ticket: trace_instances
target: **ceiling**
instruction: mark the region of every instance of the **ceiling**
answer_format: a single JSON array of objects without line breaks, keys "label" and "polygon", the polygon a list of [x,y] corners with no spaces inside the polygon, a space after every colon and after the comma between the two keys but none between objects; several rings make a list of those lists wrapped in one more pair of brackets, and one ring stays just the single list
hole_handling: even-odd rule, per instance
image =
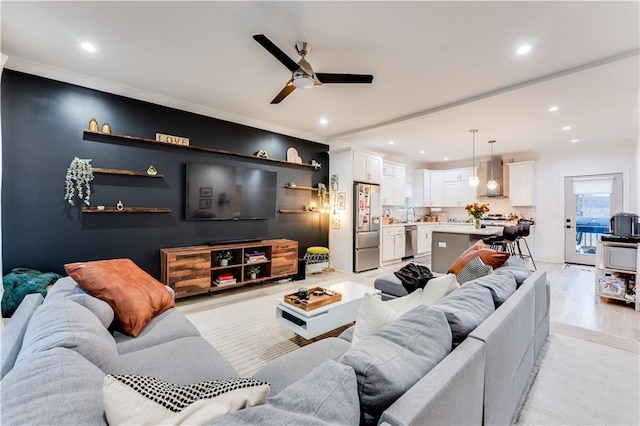
[{"label": "ceiling", "polygon": [[[618,144],[637,138],[639,82],[640,2],[361,2],[1,2],[1,52],[9,57],[6,67],[157,103],[341,147],[347,145],[381,152],[398,161],[437,163],[471,158],[472,137],[468,130],[477,127],[476,156],[489,155],[488,140],[495,139],[494,153],[503,155],[573,144],[578,149],[596,143]],[[316,72],[374,74],[372,85],[322,85],[308,90],[298,89],[278,105],[269,104],[292,74],[251,37],[263,33],[296,62],[295,42],[306,41],[313,47],[307,58]],[[93,43],[98,51],[91,55],[79,47],[84,40]],[[525,43],[533,48],[527,55],[515,55],[516,48]],[[559,107],[558,112],[547,112],[553,104]],[[319,123],[321,116],[329,120],[325,126]]]}]

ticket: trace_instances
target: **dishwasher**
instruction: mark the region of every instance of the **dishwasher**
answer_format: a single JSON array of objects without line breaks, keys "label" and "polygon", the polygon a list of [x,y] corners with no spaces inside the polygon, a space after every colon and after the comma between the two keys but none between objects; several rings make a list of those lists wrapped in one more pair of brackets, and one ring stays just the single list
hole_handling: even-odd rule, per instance
[{"label": "dishwasher", "polygon": [[417,250],[417,225],[407,225],[403,228],[405,228],[405,251],[404,258],[413,257]]}]

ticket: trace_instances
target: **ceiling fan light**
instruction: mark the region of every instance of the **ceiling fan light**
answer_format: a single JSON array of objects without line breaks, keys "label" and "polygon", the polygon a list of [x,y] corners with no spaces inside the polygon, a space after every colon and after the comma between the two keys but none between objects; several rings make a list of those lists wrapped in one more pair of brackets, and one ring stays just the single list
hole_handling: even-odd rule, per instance
[{"label": "ceiling fan light", "polygon": [[314,85],[314,81],[310,76],[304,75],[298,75],[300,76],[295,76],[293,79],[293,84],[296,88],[301,89],[309,89],[313,87]]},{"label": "ceiling fan light", "polygon": [[493,190],[497,188],[498,187],[498,183],[494,180],[491,180],[487,182],[487,188]]},{"label": "ceiling fan light", "polygon": [[480,181],[478,177],[479,176],[471,176],[468,181],[469,185],[473,187],[474,187],[478,186]]}]

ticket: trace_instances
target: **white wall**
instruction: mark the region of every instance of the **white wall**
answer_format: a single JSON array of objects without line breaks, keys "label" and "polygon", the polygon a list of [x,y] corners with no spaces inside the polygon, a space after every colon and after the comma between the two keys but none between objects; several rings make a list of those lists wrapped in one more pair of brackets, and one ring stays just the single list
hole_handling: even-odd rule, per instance
[{"label": "white wall", "polygon": [[352,218],[353,212],[353,162],[351,149],[344,150],[330,151],[330,175],[337,174],[339,179],[338,184],[338,192],[346,192],[346,210],[336,210],[336,213],[340,215],[340,229],[334,229],[331,224],[331,217],[333,210],[329,213],[330,225],[329,238],[330,262],[330,266],[337,270],[349,273],[353,271],[353,222]]},{"label": "white wall", "polygon": [[636,209],[639,186],[635,176],[636,160],[634,141],[611,144],[603,143],[587,146],[573,145],[556,149],[538,152],[534,158],[515,158],[515,161],[536,160],[536,189],[537,205],[535,211],[536,226],[535,235],[536,246],[534,255],[536,259],[560,263],[564,262],[564,196],[564,177],[571,176],[619,173],[623,173],[623,211],[632,211]]}]

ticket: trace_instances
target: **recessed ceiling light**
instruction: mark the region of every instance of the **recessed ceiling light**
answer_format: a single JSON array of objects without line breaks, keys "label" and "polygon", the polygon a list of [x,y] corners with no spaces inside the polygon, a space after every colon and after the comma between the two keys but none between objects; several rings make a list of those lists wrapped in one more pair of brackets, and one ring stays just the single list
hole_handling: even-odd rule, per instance
[{"label": "recessed ceiling light", "polygon": [[559,110],[559,107],[557,106],[552,106],[547,110],[550,112],[555,112]]},{"label": "recessed ceiling light", "polygon": [[96,51],[96,50],[95,46],[90,43],[86,42],[83,42],[81,45],[82,49],[83,49],[88,52],[95,53]]},{"label": "recessed ceiling light", "polygon": [[388,144],[390,145],[392,145],[396,142],[392,141],[389,141]]},{"label": "recessed ceiling light", "polygon": [[443,160],[446,161],[449,159],[448,157],[444,157]]},{"label": "recessed ceiling light", "polygon": [[425,152],[425,150],[420,150],[419,152],[420,154],[424,154]]},{"label": "recessed ceiling light", "polygon": [[576,139],[573,139],[572,138],[571,143],[576,143],[580,140]]},{"label": "recessed ceiling light", "polygon": [[329,122],[328,121],[327,119],[323,117],[324,118],[321,118],[319,122],[320,122],[321,125],[325,125]]},{"label": "recessed ceiling light", "polygon": [[522,55],[527,53],[531,51],[531,46],[529,45],[521,45],[516,51],[516,52],[518,55]]},{"label": "recessed ceiling light", "polygon": [[569,125],[562,127],[562,130],[570,130],[571,128],[571,126],[567,126]]}]

